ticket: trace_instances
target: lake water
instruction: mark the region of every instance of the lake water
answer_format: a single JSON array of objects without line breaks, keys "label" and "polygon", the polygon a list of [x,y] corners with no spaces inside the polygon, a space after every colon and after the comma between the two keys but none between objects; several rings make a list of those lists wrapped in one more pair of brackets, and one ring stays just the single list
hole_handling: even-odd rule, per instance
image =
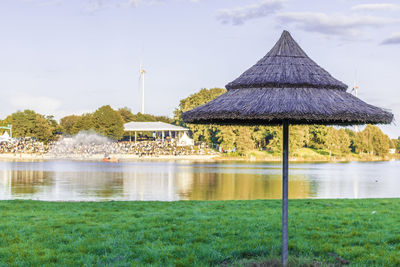
[{"label": "lake water", "polygon": [[[279,199],[281,195],[281,164],[257,163],[206,163],[185,161],[167,162],[125,162],[117,163],[66,161],[12,162],[0,161],[0,199],[27,199],[61,201],[141,200],[159,200],[164,201],[187,200]],[[400,198],[400,161],[383,162],[363,163],[359,162],[343,163],[312,163],[290,164],[289,198]]]}]

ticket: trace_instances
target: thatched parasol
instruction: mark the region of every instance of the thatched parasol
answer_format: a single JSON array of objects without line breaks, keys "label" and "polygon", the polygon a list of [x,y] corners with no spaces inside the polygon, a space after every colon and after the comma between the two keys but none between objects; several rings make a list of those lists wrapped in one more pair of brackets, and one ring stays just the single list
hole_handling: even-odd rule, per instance
[{"label": "thatched parasol", "polygon": [[187,112],[183,113],[182,117],[185,123],[235,125],[274,125],[283,124],[283,182],[282,247],[282,263],[286,266],[288,257],[288,234],[287,230],[288,214],[288,142],[289,124],[324,124],[337,125],[374,124],[390,124],[393,119],[393,114],[387,111],[364,102],[346,91],[347,85],[336,79],[307,56],[287,31],[283,31],[281,37],[269,53],[235,80],[228,84],[226,93],[203,105]]}]

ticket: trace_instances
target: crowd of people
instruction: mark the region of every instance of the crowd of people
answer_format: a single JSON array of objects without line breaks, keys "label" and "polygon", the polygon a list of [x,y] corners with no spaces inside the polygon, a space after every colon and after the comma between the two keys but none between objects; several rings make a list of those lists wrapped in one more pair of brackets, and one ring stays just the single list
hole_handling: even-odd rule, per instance
[{"label": "crowd of people", "polygon": [[35,139],[31,138],[27,137],[29,138],[11,139],[7,141],[0,142],[0,154],[9,153],[15,153],[13,154],[19,153],[40,154],[46,153],[48,150],[47,151],[47,146],[45,145],[41,142],[36,141]]},{"label": "crowd of people", "polygon": [[70,158],[75,156],[84,157],[89,157],[95,155],[104,155],[104,157],[108,157],[110,155],[128,155],[126,154],[136,155],[140,157],[145,156],[149,156],[154,157],[160,156],[201,155],[215,154],[215,152],[204,143],[194,146],[178,146],[175,140],[155,141],[151,141],[129,142],[130,141],[116,142],[107,141],[99,142],[96,140],[85,142],[78,142],[67,139],[51,142],[45,145],[43,143],[30,138],[24,138],[22,139],[12,139],[8,142],[0,142],[0,153],[10,153],[45,154],[56,157],[68,157]]}]

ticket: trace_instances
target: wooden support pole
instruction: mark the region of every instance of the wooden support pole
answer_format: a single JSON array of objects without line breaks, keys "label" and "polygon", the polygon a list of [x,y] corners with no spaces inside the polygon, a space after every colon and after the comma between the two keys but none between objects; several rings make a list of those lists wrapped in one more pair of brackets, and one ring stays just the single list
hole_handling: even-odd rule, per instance
[{"label": "wooden support pole", "polygon": [[289,143],[289,125],[288,121],[284,121],[283,124],[283,164],[282,187],[282,265],[287,267],[288,263],[288,155],[289,151],[288,147]]}]

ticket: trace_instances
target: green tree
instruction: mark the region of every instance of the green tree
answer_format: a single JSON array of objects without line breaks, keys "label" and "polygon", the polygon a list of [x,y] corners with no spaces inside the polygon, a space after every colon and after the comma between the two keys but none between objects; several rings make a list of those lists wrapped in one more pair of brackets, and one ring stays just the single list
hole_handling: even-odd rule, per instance
[{"label": "green tree", "polygon": [[226,92],[226,90],[221,88],[217,88],[207,89],[203,88],[198,92],[194,94],[193,94],[186,98],[181,100],[180,101],[179,107],[174,111],[174,119],[176,124],[178,125],[185,126],[185,124],[182,119],[181,115],[185,112],[194,109],[194,108],[202,105],[212,100]]},{"label": "green tree", "polygon": [[143,114],[139,112],[133,117],[133,121],[140,122],[154,122],[158,121],[168,123],[173,123],[174,120],[170,118],[163,116],[156,116],[148,114]]},{"label": "green tree", "polygon": [[400,150],[400,137],[398,137],[396,144],[396,149],[398,153]]},{"label": "green tree", "polygon": [[92,116],[93,120],[93,126],[95,131],[105,136],[115,140],[118,140],[122,138],[124,133],[124,125],[123,127],[124,122],[119,112],[114,110],[108,105],[101,107],[94,112]]},{"label": "green tree", "polygon": [[395,150],[397,143],[397,139],[390,139],[389,142],[389,148],[392,149],[394,148]]},{"label": "green tree", "polygon": [[348,134],[344,129],[340,129],[338,130],[332,127],[328,127],[327,130],[327,134],[325,143],[326,149],[330,152],[330,156],[333,152],[333,154],[338,155],[344,155],[349,153],[350,151],[350,138]]},{"label": "green tree", "polygon": [[310,138],[308,144],[309,147],[316,149],[325,149],[326,147],[327,138],[328,130],[326,126],[322,125],[311,125],[309,128],[309,132]]},{"label": "green tree", "polygon": [[64,116],[60,121],[60,125],[63,133],[69,134],[69,135],[73,134],[73,129],[75,125],[80,118],[80,116],[74,115]]},{"label": "green tree", "polygon": [[171,124],[174,123],[174,119],[171,118],[166,116],[154,116],[156,122],[157,121],[163,122]]},{"label": "green tree", "polygon": [[350,146],[351,144],[350,137],[347,132],[343,129],[339,129],[337,132],[338,148],[338,152],[343,155],[347,154],[351,152],[351,148]]},{"label": "green tree", "polygon": [[94,130],[94,126],[93,115],[92,113],[87,113],[78,117],[78,118],[70,130],[70,134],[74,135],[75,134],[79,133],[81,131],[85,131]]},{"label": "green tree", "polygon": [[389,144],[390,138],[386,135],[376,126],[371,125],[367,125],[363,131],[356,134],[355,144],[354,144],[356,152],[361,154],[365,153],[373,155],[383,156],[387,154],[389,150]]},{"label": "green tree", "polygon": [[45,116],[45,117],[49,122],[52,125],[53,129],[53,134],[52,132],[53,138],[58,134],[61,134],[62,132],[62,128],[60,124],[58,124],[58,123],[55,119],[53,115],[47,115],[49,116]]},{"label": "green tree", "polygon": [[253,127],[239,126],[236,131],[236,140],[235,144],[237,151],[241,154],[245,154],[249,151],[254,149],[255,147],[255,143],[253,139],[252,138],[252,132],[254,132],[254,131]]},{"label": "green tree", "polygon": [[236,137],[236,133],[235,132],[236,128],[232,126],[219,126],[216,134],[217,140],[220,145],[225,150],[231,150],[235,148]]},{"label": "green tree", "polygon": [[365,128],[371,127],[372,135],[372,141],[371,139],[374,154],[379,156],[383,156],[387,154],[388,154],[389,150],[390,138],[380,130],[377,126],[367,125],[367,127]]},{"label": "green tree", "polygon": [[268,142],[268,133],[267,131],[268,127],[264,126],[255,126],[253,129],[251,138],[254,142],[255,147],[261,149],[259,148],[264,148],[267,146]]},{"label": "green tree", "polygon": [[122,118],[125,124],[126,123],[127,123],[135,120],[135,116],[132,112],[128,107],[124,107],[119,109],[118,110],[118,111]]},{"label": "green tree", "polygon": [[204,104],[214,99],[220,95],[226,92],[226,90],[221,88],[215,88],[211,89],[202,89],[197,93],[193,94],[186,98],[181,100],[178,108],[174,112],[174,124],[182,126],[187,127],[191,130],[193,137],[194,141],[203,141],[207,142],[212,143],[218,142],[218,137],[216,135],[218,131],[217,127],[209,125],[188,124],[186,125],[183,121],[181,117],[182,113]]},{"label": "green tree", "polygon": [[254,132],[254,127],[238,126],[219,126],[216,135],[218,143],[222,146],[224,150],[232,150],[235,148],[237,152],[241,154],[245,154],[249,151],[254,149],[256,144],[254,140],[252,135]]},{"label": "green tree", "polygon": [[355,153],[360,154],[369,153],[372,149],[368,140],[365,135],[361,132],[357,132],[353,135],[355,136],[352,138],[353,143],[352,146],[354,150]]},{"label": "green tree", "polygon": [[352,130],[347,128],[345,129],[344,130],[349,137],[350,143],[350,150],[352,153],[356,153],[356,149],[355,145],[356,139],[356,133]]},{"label": "green tree", "polygon": [[300,148],[306,147],[308,145],[310,133],[309,132],[309,126],[303,125],[291,125],[289,129],[289,151],[292,152]]},{"label": "green tree", "polygon": [[18,111],[10,115],[4,120],[3,124],[11,124],[13,127],[13,137],[33,137],[45,142],[52,140],[54,137],[55,130],[56,128],[51,121],[44,116],[35,112],[32,110],[27,110],[23,111]]},{"label": "green tree", "polygon": [[283,146],[282,140],[283,130],[281,126],[269,126],[271,127],[267,127],[266,135],[267,137],[267,149],[271,151],[277,152],[281,152],[282,150],[282,144]]}]

